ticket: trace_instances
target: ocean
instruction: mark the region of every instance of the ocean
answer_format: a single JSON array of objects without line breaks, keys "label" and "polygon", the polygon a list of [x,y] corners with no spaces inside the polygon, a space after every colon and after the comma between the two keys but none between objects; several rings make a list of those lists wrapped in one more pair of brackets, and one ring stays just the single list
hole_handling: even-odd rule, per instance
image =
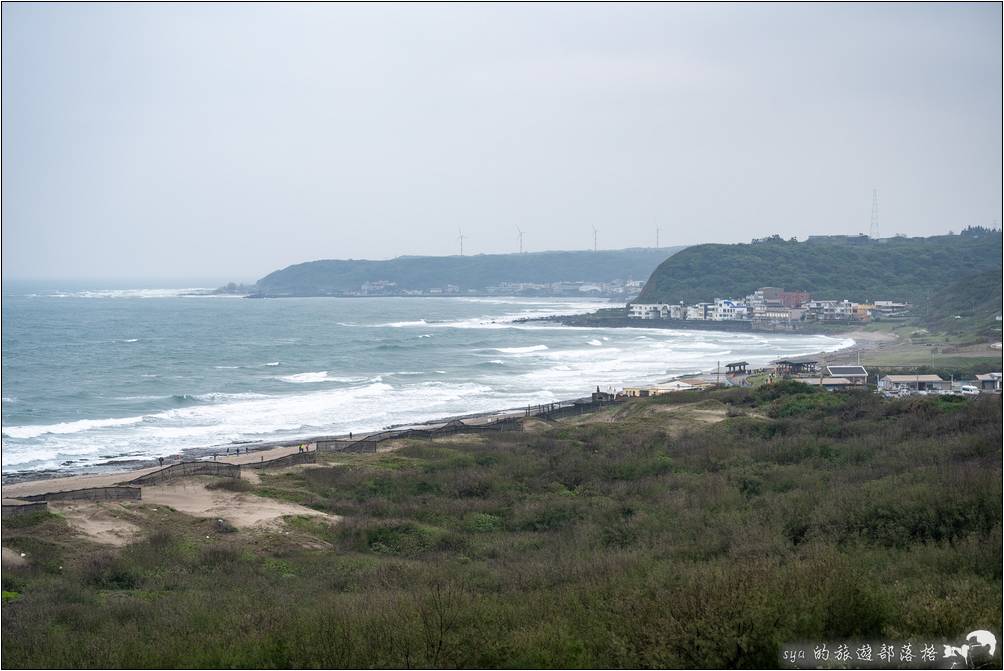
[{"label": "ocean", "polygon": [[256,300],[233,297],[189,296],[176,289],[45,291],[21,292],[4,290],[2,346],[2,473],[55,469],[79,470],[95,464],[171,455],[186,449],[374,430],[392,425],[587,396],[593,389],[654,382],[713,368],[717,361],[744,359],[756,365],[777,357],[835,350],[851,342],[823,336],[648,329],[574,328],[547,323],[513,323],[517,318],[589,311],[609,304],[586,300],[454,297],[434,298],[302,298]]}]

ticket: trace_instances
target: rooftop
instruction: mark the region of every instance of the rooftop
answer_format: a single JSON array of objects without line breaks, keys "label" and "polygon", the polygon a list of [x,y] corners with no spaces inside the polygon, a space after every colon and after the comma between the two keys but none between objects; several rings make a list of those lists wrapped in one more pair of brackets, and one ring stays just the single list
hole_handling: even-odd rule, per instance
[{"label": "rooftop", "polygon": [[894,383],[925,382],[942,382],[944,381],[940,376],[931,374],[922,374],[920,375],[886,375],[881,379]]},{"label": "rooftop", "polygon": [[797,380],[800,382],[811,385],[821,385],[825,386],[836,385],[851,385],[852,383],[849,379],[841,377],[826,377],[822,378],[805,378]]},{"label": "rooftop", "polygon": [[862,366],[855,365],[853,366],[827,366],[827,371],[831,374],[837,376],[844,376],[848,375],[857,376],[867,376],[867,370]]}]

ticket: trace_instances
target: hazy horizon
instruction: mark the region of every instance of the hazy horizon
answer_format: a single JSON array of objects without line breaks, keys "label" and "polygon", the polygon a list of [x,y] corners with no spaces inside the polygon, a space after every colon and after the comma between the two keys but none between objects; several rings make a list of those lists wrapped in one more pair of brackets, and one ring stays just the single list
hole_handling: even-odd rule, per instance
[{"label": "hazy horizon", "polygon": [[601,250],[654,246],[657,225],[661,246],[745,242],[756,236],[869,233],[873,188],[878,188],[881,235],[932,236],[1001,220],[1001,5],[984,4],[810,5],[311,5],[3,4],[3,278],[5,282],[253,281],[290,264],[325,258],[381,258],[456,255],[462,228],[465,254],[516,252],[519,225],[528,251],[590,249],[595,226]]}]

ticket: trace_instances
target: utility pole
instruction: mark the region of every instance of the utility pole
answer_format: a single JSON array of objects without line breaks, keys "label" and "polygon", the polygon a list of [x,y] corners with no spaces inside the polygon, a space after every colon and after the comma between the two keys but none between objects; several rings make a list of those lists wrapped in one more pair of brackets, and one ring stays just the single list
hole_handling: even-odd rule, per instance
[{"label": "utility pole", "polygon": [[466,236],[463,234],[462,230],[458,228],[458,234],[459,232],[458,238],[460,246],[460,256],[464,256],[463,242]]}]

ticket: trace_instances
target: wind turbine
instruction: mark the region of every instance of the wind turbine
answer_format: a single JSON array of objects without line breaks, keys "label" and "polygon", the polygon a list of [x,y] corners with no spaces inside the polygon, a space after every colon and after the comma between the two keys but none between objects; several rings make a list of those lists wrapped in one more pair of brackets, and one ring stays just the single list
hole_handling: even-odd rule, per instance
[{"label": "wind turbine", "polygon": [[518,232],[519,248],[519,253],[522,254],[524,253],[523,238],[524,240],[524,233],[517,224],[516,228]]},{"label": "wind turbine", "polygon": [[463,245],[464,239],[469,236],[465,236],[460,228],[458,226],[458,234],[459,232],[458,238],[460,246],[460,256],[464,256]]},{"label": "wind turbine", "polygon": [[598,232],[595,226],[592,226],[593,235],[594,249],[594,254],[597,250],[597,232]]},{"label": "wind turbine", "polygon": [[656,246],[657,250],[660,246],[659,242],[660,232],[660,227],[656,225]]}]

